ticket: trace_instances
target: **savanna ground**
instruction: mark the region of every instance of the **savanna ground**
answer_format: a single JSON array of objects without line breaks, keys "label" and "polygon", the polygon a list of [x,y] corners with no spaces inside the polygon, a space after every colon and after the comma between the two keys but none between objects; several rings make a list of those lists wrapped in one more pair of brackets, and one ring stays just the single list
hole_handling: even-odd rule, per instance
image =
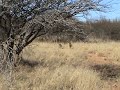
[{"label": "savanna ground", "polygon": [[[15,90],[120,90],[120,42],[108,42],[88,43],[84,43],[80,42],[72,43],[72,48],[70,48],[68,43],[64,44],[63,43],[61,48],[58,43],[45,42],[41,42],[35,41],[34,42],[24,49],[23,53],[22,54],[23,59],[20,63],[20,66],[16,68],[16,74],[15,72],[16,77]],[[3,79],[1,77],[0,82],[0,90],[4,90],[5,85],[3,85],[4,83]]]}]

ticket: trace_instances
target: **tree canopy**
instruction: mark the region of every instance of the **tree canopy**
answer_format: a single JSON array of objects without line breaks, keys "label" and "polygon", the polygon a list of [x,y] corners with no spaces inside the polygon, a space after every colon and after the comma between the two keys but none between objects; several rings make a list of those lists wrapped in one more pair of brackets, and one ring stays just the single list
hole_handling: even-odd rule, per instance
[{"label": "tree canopy", "polygon": [[[4,42],[5,43],[7,47],[4,47],[6,51],[7,54],[6,54],[8,61],[14,61],[13,54],[13,53],[19,55],[24,48],[25,47],[29,44],[37,37],[46,34],[48,31],[49,33],[50,28],[55,26],[57,22],[58,24],[61,23],[65,26],[69,26],[70,28],[70,24],[64,20],[66,20],[66,19],[76,15],[80,13],[80,14],[87,15],[87,12],[88,14],[90,10],[101,11],[102,11],[107,7],[101,4],[102,0],[2,0],[0,6],[0,26],[5,33],[6,33],[6,38]],[[36,16],[39,16],[39,19],[35,19]],[[48,17],[46,19],[46,12]],[[73,25],[72,28],[74,28]],[[8,55],[10,56],[7,56]]]}]

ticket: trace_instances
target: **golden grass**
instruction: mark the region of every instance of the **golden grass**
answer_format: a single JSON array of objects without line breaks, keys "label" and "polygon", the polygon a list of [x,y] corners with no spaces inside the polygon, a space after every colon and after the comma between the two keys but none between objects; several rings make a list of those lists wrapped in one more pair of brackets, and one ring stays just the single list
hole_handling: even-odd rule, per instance
[{"label": "golden grass", "polygon": [[[32,44],[28,46],[30,47],[28,47],[24,50],[25,52],[23,56],[25,58],[31,60],[29,59],[34,60],[51,60],[56,59],[56,60],[61,62],[63,61],[71,64],[71,60],[73,62],[80,61],[84,61],[86,59],[86,55],[92,52],[94,53],[103,54],[107,58],[114,63],[120,64],[120,43],[118,42],[114,42],[98,43],[73,43],[73,47],[70,49],[68,44],[61,44],[63,45],[63,49],[59,48],[59,47],[58,43],[49,43],[45,42],[37,43],[39,42],[35,42]],[[57,60],[58,59],[60,60]]]},{"label": "golden grass", "polygon": [[[120,43],[118,42],[95,43],[78,43],[80,42],[73,43],[73,47],[71,48],[70,49],[68,44],[62,44],[63,48],[59,48],[59,47],[58,43],[38,42],[33,42],[32,44],[25,48],[22,54],[24,60],[20,66],[18,67],[18,71],[14,74],[16,74],[16,79],[15,90],[120,90],[120,88],[118,84],[120,84],[120,78],[115,79],[116,82],[111,81],[110,80],[111,84],[106,80],[101,80],[100,73],[95,70],[94,71],[91,67],[94,65],[98,65],[102,65],[97,62],[96,58],[95,57],[94,59],[94,53],[97,58],[97,59],[101,59],[105,58],[106,62],[111,62],[110,65],[113,64],[119,66],[120,64]],[[0,88],[0,90],[4,90],[2,89],[2,83],[0,83]],[[102,64],[103,66],[105,61],[100,60],[103,62]],[[114,83],[116,85],[117,82],[117,87],[114,87]],[[89,54],[93,56],[93,57],[89,57]],[[4,80],[0,79],[0,82]]]},{"label": "golden grass", "polygon": [[97,78],[97,74],[96,73],[89,70],[83,69],[76,69],[72,67],[68,66],[64,66],[57,68],[53,70],[49,70],[49,68],[37,68],[36,70],[29,73],[19,73],[18,77],[17,78],[17,90],[101,90],[102,83],[101,82],[99,78]]}]

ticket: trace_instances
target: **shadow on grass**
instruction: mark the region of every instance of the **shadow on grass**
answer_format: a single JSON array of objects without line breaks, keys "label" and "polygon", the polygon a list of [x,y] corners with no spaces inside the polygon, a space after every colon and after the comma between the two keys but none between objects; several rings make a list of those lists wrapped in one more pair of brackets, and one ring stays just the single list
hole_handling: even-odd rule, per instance
[{"label": "shadow on grass", "polygon": [[39,62],[35,61],[23,60],[21,60],[20,63],[20,65],[25,66],[33,67],[38,66]]},{"label": "shadow on grass", "polygon": [[15,71],[18,72],[22,72],[20,71],[24,72],[24,71],[28,73],[34,72],[36,69],[34,68],[45,67],[45,65],[43,61],[41,61],[43,60],[39,61],[35,60],[37,61],[31,60],[21,59],[23,60],[20,60],[19,64],[15,67]]},{"label": "shadow on grass", "polygon": [[96,65],[92,66],[92,69],[100,73],[100,76],[102,80],[112,80],[116,79],[120,77],[120,66],[116,65],[109,65],[105,64],[107,65]]},{"label": "shadow on grass", "polygon": [[19,64],[23,66],[26,66],[32,68],[39,66],[44,66],[44,62],[42,61],[38,61],[28,60],[22,59]]}]

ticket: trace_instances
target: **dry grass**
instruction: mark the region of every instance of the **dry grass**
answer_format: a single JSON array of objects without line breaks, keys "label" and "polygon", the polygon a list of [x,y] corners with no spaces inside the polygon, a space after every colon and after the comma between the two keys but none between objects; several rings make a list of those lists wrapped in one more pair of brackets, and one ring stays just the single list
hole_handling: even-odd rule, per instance
[{"label": "dry grass", "polygon": [[[97,43],[73,43],[73,47],[71,48],[70,49],[68,44],[62,44],[62,48],[59,47],[58,43],[51,43],[43,42],[37,43],[39,42],[34,42],[23,50],[23,59],[20,65],[16,70],[16,79],[15,90],[120,90],[120,77],[119,79],[120,71],[120,44],[119,42],[115,42]],[[4,83],[0,83],[0,90],[4,90],[2,88]],[[1,77],[0,82],[4,82],[3,81]],[[104,79],[100,78],[104,76]]]}]

